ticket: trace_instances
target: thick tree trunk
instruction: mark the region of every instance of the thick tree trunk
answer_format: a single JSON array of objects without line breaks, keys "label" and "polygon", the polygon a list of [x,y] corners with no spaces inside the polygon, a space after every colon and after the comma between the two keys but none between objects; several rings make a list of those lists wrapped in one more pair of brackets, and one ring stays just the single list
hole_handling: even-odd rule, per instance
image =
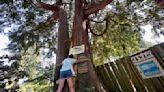
[{"label": "thick tree trunk", "polygon": [[[100,82],[94,69],[93,64],[91,61],[92,60],[91,57],[92,58],[90,45],[89,40],[88,33],[85,29],[86,22],[85,20],[84,13],[83,0],[75,0],[75,13],[73,27],[72,40],[72,45],[75,46],[76,46],[84,44],[85,46],[85,53],[82,55],[84,55],[88,58],[91,58],[90,59],[85,66],[89,67],[88,68],[88,72],[84,73],[78,73],[77,76],[76,89],[81,92],[86,92],[86,90],[93,90],[90,92],[95,92],[93,91],[95,88],[96,92],[104,92],[104,89],[103,91],[102,86]],[[76,57],[79,57],[83,54],[81,54]],[[79,63],[78,67],[80,65]]]},{"label": "thick tree trunk", "polygon": [[[66,58],[69,52],[70,42],[68,28],[67,14],[66,13],[63,9],[60,9],[59,14],[59,22],[58,37],[58,42],[57,49],[56,60],[56,64],[57,64],[61,63],[64,59],[65,58]],[[56,80],[58,79],[59,75],[59,71],[60,67],[56,67],[55,71],[54,84],[55,86],[54,91],[55,92],[56,92],[57,86],[55,84],[56,84]],[[65,92],[69,92],[67,85],[66,87],[65,85],[66,89],[65,87],[63,91]]]},{"label": "thick tree trunk", "polygon": [[[70,46],[76,46],[84,44],[85,46],[85,52],[82,54],[78,55],[78,58],[82,57],[80,56],[84,56],[91,59],[86,62],[78,65],[78,69],[79,67],[79,65],[81,65],[85,66],[85,69],[87,66],[88,71],[84,73],[85,72],[81,73],[79,72],[77,75],[77,84],[76,88],[82,92],[85,92],[85,89],[88,88],[95,88],[96,90],[96,92],[104,92],[103,88],[100,82],[94,69],[94,66],[92,62],[92,58],[91,49],[90,45],[89,38],[86,26],[86,22],[85,20],[89,15],[97,12],[103,8],[107,5],[113,1],[111,0],[105,0],[101,3],[98,5],[93,6],[88,8],[84,10],[85,6],[84,8],[84,0],[75,0],[75,13],[73,27],[72,39],[71,37],[72,45]],[[59,23],[58,38],[57,53],[56,64],[58,64],[62,62],[64,58],[68,55],[69,51],[70,44],[69,40],[68,25],[67,16],[66,12],[62,9],[61,10],[60,5],[62,5],[62,0],[57,0],[55,5],[51,5],[41,2],[41,0],[37,0],[36,6],[40,8],[44,8],[44,9],[53,11],[55,15],[54,14],[54,18],[55,20],[59,18]],[[59,68],[56,68],[55,71],[54,85],[56,85],[56,81],[59,75],[58,76]],[[64,88],[64,92],[68,92],[68,88]],[[55,88],[54,87],[54,92],[55,92]],[[83,68],[84,70],[84,67]]]}]

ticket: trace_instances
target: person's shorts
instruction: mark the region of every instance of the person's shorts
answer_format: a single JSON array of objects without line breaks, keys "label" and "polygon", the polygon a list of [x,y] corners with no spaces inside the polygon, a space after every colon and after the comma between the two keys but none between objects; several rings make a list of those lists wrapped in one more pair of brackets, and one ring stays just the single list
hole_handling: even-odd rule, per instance
[{"label": "person's shorts", "polygon": [[60,79],[72,77],[73,75],[71,70],[68,70],[64,71],[60,71],[60,78],[59,76]]}]

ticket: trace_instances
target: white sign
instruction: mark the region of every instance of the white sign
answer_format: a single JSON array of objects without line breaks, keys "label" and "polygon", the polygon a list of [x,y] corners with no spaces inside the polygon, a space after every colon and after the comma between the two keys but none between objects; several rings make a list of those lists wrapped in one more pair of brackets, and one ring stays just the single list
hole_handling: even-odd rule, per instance
[{"label": "white sign", "polygon": [[139,54],[131,57],[131,59],[134,64],[137,68],[139,72],[143,78],[143,79],[155,77],[164,76],[164,71],[160,65],[157,60],[151,52],[152,51],[146,51],[144,52]]},{"label": "white sign", "polygon": [[68,54],[75,54],[73,55],[78,54],[84,53],[85,49],[85,46],[83,45],[79,45],[81,46],[76,46],[70,49],[70,53]]}]

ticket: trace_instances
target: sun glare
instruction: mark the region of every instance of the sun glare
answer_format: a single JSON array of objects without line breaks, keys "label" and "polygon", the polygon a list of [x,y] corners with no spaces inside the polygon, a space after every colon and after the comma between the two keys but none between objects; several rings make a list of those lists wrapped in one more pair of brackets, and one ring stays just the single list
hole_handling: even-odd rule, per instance
[{"label": "sun glare", "polygon": [[8,37],[2,34],[0,36],[0,56],[7,54],[8,52],[3,49],[7,48],[7,46],[9,42],[9,41]]},{"label": "sun glare", "polygon": [[[164,35],[160,34],[159,36],[155,36],[152,30],[151,31],[152,27],[151,25],[147,25],[142,27],[145,31],[145,33],[143,35],[143,40],[149,42],[153,43],[154,44],[158,44],[164,42]],[[158,33],[158,30],[157,31]]]}]

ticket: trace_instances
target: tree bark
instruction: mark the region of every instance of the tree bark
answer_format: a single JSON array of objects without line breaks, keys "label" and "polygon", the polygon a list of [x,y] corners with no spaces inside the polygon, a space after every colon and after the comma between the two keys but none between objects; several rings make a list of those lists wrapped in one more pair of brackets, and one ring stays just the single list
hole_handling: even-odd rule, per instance
[{"label": "tree bark", "polygon": [[[54,12],[53,17],[54,20],[59,19],[58,23],[59,21],[58,36],[57,48],[56,59],[56,64],[58,64],[62,63],[63,60],[67,57],[69,53],[70,41],[68,29],[68,26],[67,15],[66,11],[60,8],[59,5],[62,5],[62,0],[57,0],[56,4],[51,5],[43,3],[44,2],[38,1],[36,4],[37,7],[40,8],[41,8],[52,11]],[[54,92],[56,92],[58,85],[56,85],[56,81],[57,81],[59,77],[60,67],[56,67],[55,69],[54,80],[54,89],[53,87]],[[68,85],[65,81],[65,85],[63,89],[63,92],[69,92]]]},{"label": "tree bark", "polygon": [[[56,60],[56,64],[57,64],[61,63],[64,59],[65,58],[68,56],[69,52],[70,42],[68,28],[67,14],[66,13],[63,9],[60,9],[59,14],[59,22],[58,37],[58,42],[57,49]],[[56,80],[58,79],[59,75],[60,67],[57,67],[55,70],[54,85],[56,84]],[[64,92],[69,92],[68,88],[66,85],[63,91]],[[54,92],[56,92],[57,87],[55,85]]]},{"label": "tree bark", "polygon": [[[83,73],[79,73],[77,74],[76,89],[80,91],[81,92],[86,92],[86,89],[95,89],[96,92],[102,92],[106,91],[104,90],[102,85],[99,80],[97,75],[94,69],[94,66],[92,60],[92,56],[91,49],[90,45],[89,38],[86,25],[86,20],[89,15],[97,12],[103,8],[107,5],[113,1],[111,0],[106,0],[101,3],[98,5],[96,5],[85,10],[84,4],[84,0],[75,0],[75,13],[73,25],[73,30],[71,40],[72,44],[72,48],[74,46],[78,46],[84,44],[85,46],[85,50],[84,54],[81,54],[77,56],[78,58],[83,55],[91,59],[87,61],[88,62],[82,65],[84,65],[88,68],[88,72]],[[41,3],[43,2],[38,2],[36,5],[41,8],[52,11],[57,14],[55,18],[55,19],[59,18],[59,22],[58,37],[57,53],[56,60],[56,64],[58,64],[62,62],[67,56],[69,52],[70,43],[68,29],[68,25],[67,16],[66,12],[62,9],[61,9],[59,5],[62,5],[62,0],[57,0],[57,4],[52,5]],[[56,81],[59,73],[59,68],[56,68],[55,71],[54,86],[56,83]],[[63,91],[64,92],[69,92],[69,91],[66,85]],[[56,91],[54,87],[54,92]],[[90,92],[93,92],[93,90],[92,91],[90,90]],[[79,65],[81,65],[80,63]]]},{"label": "tree bark", "polygon": [[[85,51],[84,55],[88,58],[89,58],[91,59],[87,61],[88,72],[84,73],[78,73],[77,76],[76,89],[81,92],[85,92],[87,88],[91,90],[96,89],[96,92],[104,92],[104,90],[100,82],[94,69],[93,63],[90,61],[92,60],[91,49],[89,39],[88,32],[85,30],[86,26],[85,26],[86,24],[85,17],[84,13],[83,0],[75,0],[75,13],[73,27],[72,40],[72,45],[75,46],[81,45],[84,44],[85,46]],[[78,57],[82,56],[80,55],[76,56]]]}]

